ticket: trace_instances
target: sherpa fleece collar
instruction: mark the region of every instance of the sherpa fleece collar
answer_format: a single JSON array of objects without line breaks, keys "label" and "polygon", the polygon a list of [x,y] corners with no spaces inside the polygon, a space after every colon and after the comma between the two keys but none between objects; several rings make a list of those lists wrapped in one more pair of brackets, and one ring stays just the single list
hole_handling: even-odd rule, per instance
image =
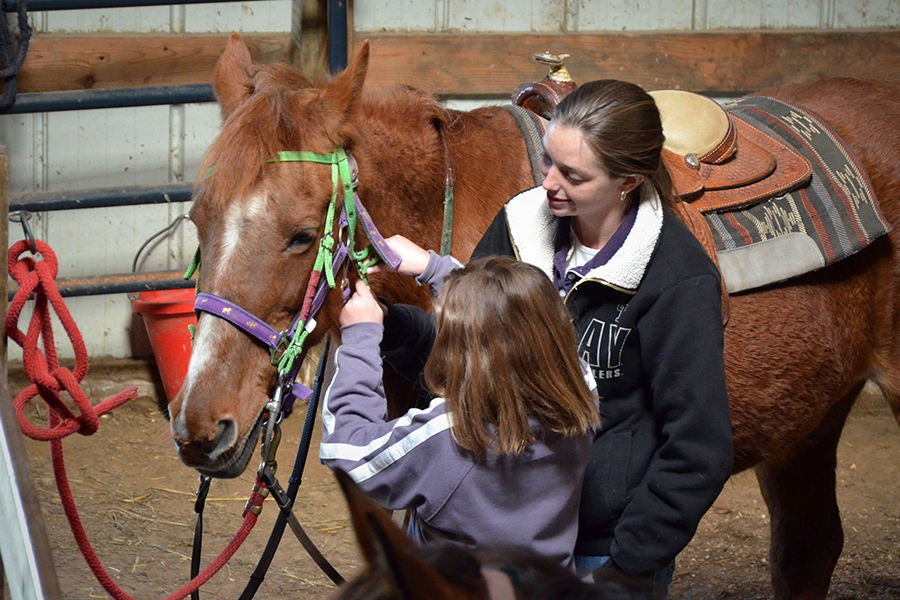
[{"label": "sherpa fleece collar", "polygon": [[[636,290],[642,279],[655,247],[661,231],[663,219],[662,205],[652,186],[640,186],[642,195],[634,225],[622,246],[608,262],[590,271],[584,278],[598,280],[626,290]],[[506,218],[511,238],[520,260],[538,266],[552,279],[554,244],[558,219],[550,212],[545,190],[541,186],[522,192],[510,200],[505,207]]]}]

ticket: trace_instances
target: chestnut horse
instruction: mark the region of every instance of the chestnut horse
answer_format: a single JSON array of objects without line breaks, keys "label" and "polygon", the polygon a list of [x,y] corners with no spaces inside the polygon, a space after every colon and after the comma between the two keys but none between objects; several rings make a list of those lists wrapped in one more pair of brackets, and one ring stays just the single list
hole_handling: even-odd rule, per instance
[{"label": "chestnut horse", "polygon": [[[281,150],[332,153],[338,146],[351,150],[359,166],[359,195],[383,235],[401,234],[427,248],[440,245],[445,178],[451,164],[456,193],[452,253],[464,261],[501,205],[517,192],[535,185],[525,145],[512,115],[501,106],[463,112],[444,109],[425,94],[405,88],[373,93],[363,91],[369,53],[365,44],[346,70],[326,84],[314,84],[286,65],[254,65],[241,39],[234,34],[215,70],[215,88],[224,120],[223,130],[209,150],[197,182],[191,215],[199,233],[202,261],[198,287],[238,305],[279,331],[286,328],[301,306],[334,188],[329,164],[271,161]],[[735,472],[754,467],[771,516],[770,574],[776,598],[825,598],[844,539],[835,494],[836,446],[849,411],[867,378],[880,385],[896,416],[900,417],[900,262],[897,229],[862,251],[830,267],[783,283],[733,297],[725,338],[725,360],[734,429]],[[202,314],[184,387],[170,405],[173,437],[183,464],[214,476],[235,477],[247,466],[276,375],[267,350],[224,320]],[[888,222],[900,225],[900,87],[897,83],[832,79],[781,88],[766,94],[809,108],[828,120],[853,148],[868,171]],[[389,299],[429,306],[428,294],[408,279],[390,274],[371,277],[373,291]],[[336,330],[341,294],[328,294],[306,346]]]}]

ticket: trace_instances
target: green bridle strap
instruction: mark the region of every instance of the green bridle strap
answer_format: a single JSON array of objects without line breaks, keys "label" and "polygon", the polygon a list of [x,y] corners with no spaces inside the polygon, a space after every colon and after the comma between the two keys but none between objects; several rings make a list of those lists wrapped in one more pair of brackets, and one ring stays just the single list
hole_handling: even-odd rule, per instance
[{"label": "green bridle strap", "polygon": [[378,261],[377,257],[370,257],[370,250],[368,246],[358,252],[355,247],[355,238],[357,218],[352,178],[350,171],[348,155],[343,147],[339,146],[331,153],[318,153],[310,151],[281,151],[267,162],[311,162],[332,165],[332,175],[333,193],[326,218],[325,233],[322,239],[328,246],[324,252],[320,250],[314,269],[324,269],[330,288],[336,287],[331,270],[325,267],[330,266],[333,255],[333,226],[336,213],[337,194],[339,187],[343,187],[343,207],[348,221],[346,245],[349,257],[357,266],[359,276],[368,284],[365,271]]},{"label": "green bridle strap", "polygon": [[200,249],[199,244],[194,255],[191,262],[186,271],[183,277],[185,280],[189,280],[199,269],[200,265]]},{"label": "green bridle strap", "polygon": [[[343,207],[348,222],[346,247],[349,259],[355,263],[360,278],[368,285],[366,270],[380,259],[369,245],[359,252],[355,248],[355,236],[358,219],[348,155],[343,147],[337,146],[333,153],[319,153],[308,151],[280,151],[266,162],[272,163],[281,162],[310,162],[322,164],[330,164],[332,168],[332,192],[325,218],[325,230],[320,242],[312,272],[324,272],[327,284],[332,289],[337,287],[332,269],[335,245],[334,227],[337,214],[338,190],[343,188]],[[314,326],[314,322],[308,314],[297,327],[291,340],[287,343],[281,356],[277,358],[277,366],[280,373],[290,373],[295,359],[300,355],[306,338]],[[194,258],[185,275],[185,279],[189,279],[198,269],[200,264],[200,249],[198,245]],[[211,176],[215,168],[212,167],[206,177]],[[273,353],[272,364],[276,365],[276,357]]]},{"label": "green bridle strap", "polygon": [[[310,151],[281,151],[268,162],[309,162],[332,165],[332,195],[326,215],[325,230],[312,271],[324,271],[329,288],[335,289],[336,285],[332,268],[335,241],[333,232],[334,222],[337,212],[337,198],[339,188],[343,187],[343,206],[347,221],[347,240],[346,245],[349,258],[356,264],[360,278],[368,285],[365,271],[378,260],[377,255],[371,259],[369,246],[359,252],[355,248],[355,235],[357,223],[357,213],[348,155],[343,147],[337,146],[332,153],[318,153]],[[300,354],[309,331],[306,326],[308,317],[297,328],[292,339],[281,356],[278,366],[280,372],[290,372],[296,359]]]},{"label": "green bridle strap", "polygon": [[[198,275],[195,285],[195,294],[200,292],[199,285],[199,271],[201,259],[200,250],[200,246],[198,245],[191,262],[182,278],[188,281],[196,272]],[[188,324],[188,328],[192,345],[196,332],[196,326],[193,324]]]}]

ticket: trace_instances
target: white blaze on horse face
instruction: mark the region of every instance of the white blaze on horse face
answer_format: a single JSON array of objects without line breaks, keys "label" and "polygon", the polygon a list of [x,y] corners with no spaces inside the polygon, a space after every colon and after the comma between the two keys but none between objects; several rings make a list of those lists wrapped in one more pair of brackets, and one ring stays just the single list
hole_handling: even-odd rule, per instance
[{"label": "white blaze on horse face", "polygon": [[[190,399],[194,396],[194,389],[204,377],[204,372],[213,361],[215,349],[224,347],[229,343],[228,336],[234,334],[234,326],[227,321],[202,313],[194,340],[188,369],[183,386],[181,411],[172,424],[174,433],[186,436],[187,432],[185,420]],[[215,275],[206,282],[211,293],[221,296],[220,282],[228,279],[226,274],[233,258],[240,248],[242,235],[251,224],[259,222],[266,214],[266,194],[261,193],[252,195],[245,203],[234,203],[228,209],[225,216],[221,247],[220,259],[215,267]]]},{"label": "white blaze on horse face", "polygon": [[232,327],[229,323],[201,312],[196,333],[192,343],[192,349],[188,369],[183,386],[181,410],[172,424],[173,432],[185,438],[188,434],[185,422],[189,400],[193,395],[193,389],[197,384],[206,368],[213,361],[212,350],[221,346],[227,333],[227,327]]},{"label": "white blaze on horse face", "polygon": [[238,251],[242,238],[242,234],[251,223],[258,220],[266,214],[266,193],[258,193],[250,196],[245,203],[235,202],[227,210],[221,244],[222,253],[219,269],[227,269],[231,257]]}]

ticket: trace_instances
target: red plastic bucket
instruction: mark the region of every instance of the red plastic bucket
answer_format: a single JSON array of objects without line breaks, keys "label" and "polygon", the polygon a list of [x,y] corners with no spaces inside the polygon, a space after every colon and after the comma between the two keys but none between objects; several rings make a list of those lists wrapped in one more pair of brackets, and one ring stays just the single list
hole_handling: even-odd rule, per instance
[{"label": "red plastic bucket", "polygon": [[169,401],[173,399],[180,389],[185,379],[191,352],[191,340],[188,324],[196,325],[196,317],[194,311],[195,290],[191,288],[141,292],[132,303],[133,312],[141,315],[145,324],[158,369]]}]

